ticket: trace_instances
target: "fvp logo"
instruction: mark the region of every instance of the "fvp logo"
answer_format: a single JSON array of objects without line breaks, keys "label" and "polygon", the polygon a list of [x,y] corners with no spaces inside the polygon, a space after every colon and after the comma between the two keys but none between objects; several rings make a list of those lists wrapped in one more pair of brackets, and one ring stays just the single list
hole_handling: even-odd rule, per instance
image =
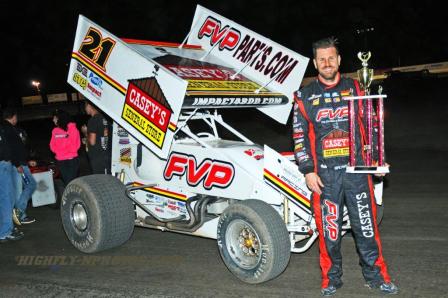
[{"label": "fvp logo", "polygon": [[338,233],[339,229],[338,224],[338,217],[339,213],[338,206],[334,203],[328,200],[324,200],[324,203],[327,210],[327,214],[324,216],[325,222],[325,229],[327,233],[328,238],[333,241],[336,241],[338,238]]},{"label": "fvp logo", "polygon": [[200,29],[198,33],[198,38],[201,39],[205,36],[210,37],[210,45],[213,46],[219,42],[219,49],[221,50],[225,49],[232,50],[236,47],[239,42],[241,35],[240,31],[227,25],[223,28],[221,28],[221,22],[212,17],[209,16],[204,22]]},{"label": "fvp logo", "polygon": [[195,157],[191,155],[186,155],[181,153],[173,152],[170,156],[164,171],[164,176],[165,180],[171,180],[175,176],[183,177],[185,174],[188,185],[195,187],[202,182],[205,189],[209,190],[213,188],[213,187],[224,188],[228,187],[232,182],[234,177],[235,171],[232,164],[218,160],[205,159],[198,165]]},{"label": "fvp logo", "polygon": [[323,120],[329,120],[342,119],[348,117],[348,107],[340,107],[335,110],[331,108],[327,108],[321,109],[317,112],[316,117],[316,121],[319,122]]}]

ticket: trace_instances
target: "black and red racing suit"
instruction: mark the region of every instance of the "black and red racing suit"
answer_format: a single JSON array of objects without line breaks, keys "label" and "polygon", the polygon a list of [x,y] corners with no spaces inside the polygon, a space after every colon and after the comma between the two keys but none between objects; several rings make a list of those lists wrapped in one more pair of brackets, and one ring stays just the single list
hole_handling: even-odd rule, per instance
[{"label": "black and red racing suit", "polygon": [[[349,133],[348,103],[341,97],[352,95],[363,95],[356,80],[341,77],[338,72],[336,84],[329,86],[317,79],[300,91],[296,92],[293,119],[294,154],[300,170],[304,175],[313,172],[318,174],[324,184],[321,195],[313,193],[313,210],[319,234],[320,264],[322,271],[322,287],[335,286],[341,283],[342,270],[341,241],[341,233],[344,205],[347,207],[352,230],[356,243],[364,277],[369,284],[378,285],[384,282],[391,282],[382,254],[382,250],[376,220],[376,208],[373,191],[372,177],[368,174],[361,174],[345,173],[349,160]],[[356,165],[364,165],[363,155],[363,148],[365,137],[365,103],[355,104],[356,124]]]}]

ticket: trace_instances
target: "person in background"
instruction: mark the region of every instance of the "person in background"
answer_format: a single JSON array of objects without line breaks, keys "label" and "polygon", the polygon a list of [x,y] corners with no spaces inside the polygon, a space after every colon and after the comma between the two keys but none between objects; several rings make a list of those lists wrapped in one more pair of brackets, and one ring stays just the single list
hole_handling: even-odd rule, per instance
[{"label": "person in background", "polygon": [[94,174],[111,174],[111,142],[110,138],[111,134],[110,122],[102,115],[94,105],[86,101],[85,108],[86,113],[91,117],[87,123],[87,127],[83,126],[82,131],[87,135],[87,151],[93,175]]},{"label": "person in background", "polygon": [[16,169],[14,172],[14,180],[15,198],[16,198],[13,211],[13,219],[16,225],[29,224],[36,221],[34,217],[28,216],[27,217],[26,210],[29,201],[36,188],[37,184],[28,166],[27,162],[29,153],[24,140],[26,136],[25,132],[21,129],[17,127],[18,118],[16,109],[8,108],[3,111],[4,126],[12,132],[11,141],[11,148],[13,155],[12,162]]},{"label": "person in background", "polygon": [[53,114],[53,121],[56,127],[52,130],[52,134],[50,142],[50,148],[53,153],[55,153],[55,158],[61,173],[62,179],[65,185],[69,183],[78,176],[79,170],[79,163],[78,150],[81,144],[80,139],[80,134],[74,122],[72,122],[71,117],[66,111],[58,110]]},{"label": "person in background", "polygon": [[15,198],[14,195],[15,192],[14,187],[14,172],[15,170],[11,162],[12,158],[11,141],[11,131],[4,127],[4,122],[0,122],[0,243],[19,240],[23,238],[24,234],[14,227],[12,216]]}]

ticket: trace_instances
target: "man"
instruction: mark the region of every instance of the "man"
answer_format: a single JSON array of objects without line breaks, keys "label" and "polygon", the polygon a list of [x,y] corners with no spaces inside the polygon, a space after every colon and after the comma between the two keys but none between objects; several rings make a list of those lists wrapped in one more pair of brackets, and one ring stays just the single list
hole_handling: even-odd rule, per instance
[{"label": "man", "polygon": [[14,194],[14,184],[13,179],[14,175],[13,171],[15,171],[11,163],[13,153],[10,146],[11,138],[13,132],[7,129],[0,120],[0,243],[19,240],[25,237],[23,233],[14,228],[12,217],[13,208],[15,199]]},{"label": "man", "polygon": [[109,121],[100,113],[96,107],[89,102],[86,102],[85,106],[85,110],[88,115],[91,116],[87,124],[87,128],[83,126],[83,132],[87,134],[87,150],[93,174],[110,174],[111,172],[110,168],[111,164],[111,143],[110,136],[111,130]]},{"label": "man", "polygon": [[3,111],[4,126],[13,133],[10,147],[14,153],[12,160],[13,165],[17,168],[14,172],[15,176],[14,182],[15,184],[16,195],[15,206],[13,216],[14,221],[17,225],[34,223],[36,220],[32,217],[26,215],[26,210],[29,200],[36,188],[37,184],[28,166],[27,161],[29,155],[23,138],[25,138],[24,131],[16,127],[18,120],[16,109],[8,108]]},{"label": "man", "polygon": [[[341,77],[339,71],[341,59],[337,46],[337,40],[333,38],[326,38],[313,43],[314,65],[318,72],[317,79],[296,93],[293,122],[293,133],[295,158],[299,166],[299,170],[305,175],[307,185],[313,192],[312,200],[315,218],[319,233],[320,264],[322,272],[322,295],[327,296],[333,295],[342,285],[341,229],[344,205],[347,207],[351,225],[357,247],[364,278],[370,288],[377,288],[387,294],[397,294],[398,288],[391,282],[383,257],[376,219],[376,211],[371,176],[367,174],[355,174],[345,173],[349,158],[349,127],[347,102],[341,98],[350,94],[362,95],[358,81]],[[362,103],[356,109],[358,116],[356,133],[357,162],[363,164],[362,145],[365,141],[361,135],[365,125],[364,108]]]}]

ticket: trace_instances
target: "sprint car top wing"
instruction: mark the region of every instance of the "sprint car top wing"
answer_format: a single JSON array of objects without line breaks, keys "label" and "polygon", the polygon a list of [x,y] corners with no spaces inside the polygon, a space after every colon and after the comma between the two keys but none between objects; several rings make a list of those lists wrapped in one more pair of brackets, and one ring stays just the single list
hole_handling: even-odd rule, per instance
[{"label": "sprint car top wing", "polygon": [[195,44],[175,46],[167,43],[153,43],[118,38],[106,30],[83,16],[79,18],[67,81],[71,85],[152,151],[161,158],[166,158],[169,153],[181,110],[192,108],[256,107],[279,122],[286,123],[292,106],[292,93],[299,87],[308,59],[208,10],[198,6],[189,37],[189,42]]},{"label": "sprint car top wing", "polygon": [[207,52],[206,58],[211,56],[218,61],[223,61],[237,72],[245,77],[274,92],[284,94],[289,100],[287,105],[258,108],[264,113],[281,123],[286,123],[292,107],[293,99],[293,94],[299,87],[304,75],[309,59],[224,17],[198,5],[188,37],[188,44],[201,45]]}]

